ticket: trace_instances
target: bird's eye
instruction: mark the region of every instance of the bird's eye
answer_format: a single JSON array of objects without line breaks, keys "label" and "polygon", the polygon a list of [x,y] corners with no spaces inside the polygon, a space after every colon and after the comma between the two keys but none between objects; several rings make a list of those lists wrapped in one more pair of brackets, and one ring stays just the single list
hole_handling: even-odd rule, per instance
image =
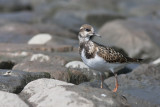
[{"label": "bird's eye", "polygon": [[84,29],[88,32],[92,30],[89,29]]}]

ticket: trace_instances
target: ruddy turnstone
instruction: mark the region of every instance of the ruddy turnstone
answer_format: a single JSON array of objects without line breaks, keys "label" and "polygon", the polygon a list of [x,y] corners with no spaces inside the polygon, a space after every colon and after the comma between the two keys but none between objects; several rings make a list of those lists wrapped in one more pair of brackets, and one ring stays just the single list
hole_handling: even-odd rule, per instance
[{"label": "ruddy turnstone", "polygon": [[[132,62],[139,62],[142,60],[140,59],[136,59],[128,57],[117,51],[116,51],[112,48],[105,46],[104,46],[93,41],[92,40],[93,37],[96,36],[100,37],[100,35],[99,35],[94,32],[94,28],[91,25],[85,24],[80,27],[80,31],[78,35],[79,43],[79,52],[82,60],[89,68],[102,72],[106,72],[110,71],[114,74],[115,78],[115,87],[113,91],[114,92],[116,92],[118,88],[117,71],[124,67],[125,65],[126,64]],[[103,79],[101,74],[101,88],[103,88]]]}]

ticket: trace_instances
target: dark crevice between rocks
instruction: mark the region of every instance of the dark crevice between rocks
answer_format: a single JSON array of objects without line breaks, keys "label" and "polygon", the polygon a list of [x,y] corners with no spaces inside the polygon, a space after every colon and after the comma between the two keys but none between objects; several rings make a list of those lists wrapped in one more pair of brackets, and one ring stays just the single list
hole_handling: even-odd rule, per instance
[{"label": "dark crevice between rocks", "polygon": [[1,62],[0,63],[0,69],[12,69],[15,64],[15,62],[9,61],[3,61]]}]

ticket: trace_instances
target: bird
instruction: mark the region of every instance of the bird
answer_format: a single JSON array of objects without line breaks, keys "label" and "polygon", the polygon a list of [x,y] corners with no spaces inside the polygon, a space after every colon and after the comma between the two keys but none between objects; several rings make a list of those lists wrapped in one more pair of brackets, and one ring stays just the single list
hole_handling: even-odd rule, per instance
[{"label": "bird", "polygon": [[83,62],[90,68],[100,72],[101,76],[101,84],[100,88],[103,88],[103,81],[104,81],[102,76],[102,72],[111,72],[114,74],[115,80],[115,88],[111,91],[116,92],[117,92],[118,88],[118,82],[117,75],[117,71],[121,69],[128,63],[134,63],[141,62],[142,59],[131,58],[123,54],[124,53],[119,52],[112,48],[108,46],[105,46],[93,41],[94,36],[101,37],[99,34],[95,33],[94,29],[91,25],[87,24],[85,24],[81,26],[78,34],[79,44],[79,53]]}]

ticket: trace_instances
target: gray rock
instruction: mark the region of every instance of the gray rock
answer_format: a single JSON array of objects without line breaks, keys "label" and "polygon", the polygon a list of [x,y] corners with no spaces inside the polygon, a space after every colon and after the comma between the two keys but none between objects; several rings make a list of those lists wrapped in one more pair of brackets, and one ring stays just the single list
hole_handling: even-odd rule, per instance
[{"label": "gray rock", "polygon": [[7,12],[19,11],[24,10],[32,10],[32,8],[29,2],[27,1],[29,0],[0,0],[0,11]]},{"label": "gray rock", "polygon": [[[119,86],[118,93],[119,93],[127,97],[128,101],[131,105],[131,106],[136,107],[140,107],[144,106],[147,107],[160,106],[159,97],[160,99],[159,89],[160,91],[160,75],[159,68],[152,65],[144,64],[140,66],[132,71],[131,73],[119,75],[118,78],[119,82]],[[114,82],[114,77],[112,77],[110,78],[105,80],[105,82],[109,87],[113,89],[115,83]]]},{"label": "gray rock", "polygon": [[18,95],[6,92],[2,91],[0,91],[0,102],[1,100],[0,106],[3,107],[29,107],[29,105],[27,105],[21,98],[20,99]]},{"label": "gray rock", "polygon": [[157,35],[159,31],[159,21],[152,21],[133,19],[129,19],[131,20],[119,20],[108,23],[107,23],[100,29],[99,34],[103,37],[101,38],[95,38],[94,40],[107,46],[112,46],[119,47],[123,49],[127,52],[130,57],[136,57],[144,59],[153,59],[159,57],[160,53],[160,49],[158,46],[159,44],[157,40],[159,39],[159,36]]},{"label": "gray rock", "polygon": [[40,79],[29,83],[20,94],[20,96],[33,106],[35,105],[38,106],[47,106],[47,107],[55,105],[58,107],[96,107],[94,106],[103,107],[115,107],[115,106],[119,107],[124,106],[122,107],[127,107],[129,106],[125,98],[115,93],[102,89],[93,88],[89,87],[82,86],[78,86],[71,84],[67,83],[52,79]]},{"label": "gray rock", "polygon": [[40,72],[38,73],[27,72],[14,70],[0,70],[0,90],[14,93],[17,93],[21,92],[25,85],[34,80],[40,78],[50,78],[50,75],[47,73]]}]

